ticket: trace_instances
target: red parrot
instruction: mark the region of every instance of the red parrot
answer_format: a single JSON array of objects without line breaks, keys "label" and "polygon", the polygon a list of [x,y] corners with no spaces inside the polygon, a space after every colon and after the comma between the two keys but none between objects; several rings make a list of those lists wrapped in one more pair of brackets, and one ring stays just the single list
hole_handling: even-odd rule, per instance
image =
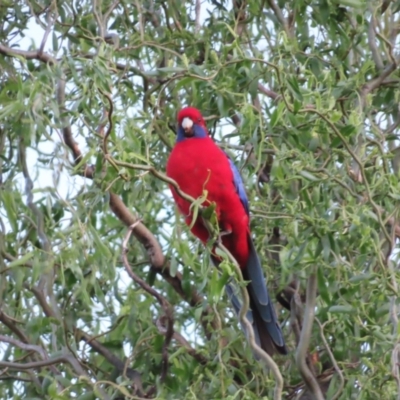
[{"label": "red parrot", "polygon": [[[218,147],[209,135],[205,122],[199,110],[192,107],[185,107],[178,114],[178,131],[176,143],[169,157],[166,169],[167,175],[176,181],[182,191],[194,198],[200,198],[207,190],[207,199],[203,204],[207,206],[214,202],[223,245],[228,249],[237,261],[242,271],[243,278],[250,283],[247,286],[251,310],[248,314],[248,318],[253,325],[256,340],[261,347],[270,354],[277,352],[287,355],[287,351],[281,329],[265,283],[261,265],[251,237],[249,223],[249,207],[244,185],[239,172],[226,153]],[[185,217],[185,221],[190,227],[192,223],[192,213],[190,209],[190,203],[179,196],[175,189],[170,185],[171,191],[179,211]],[[209,238],[209,234],[200,216],[198,217],[191,228],[192,233],[196,236],[205,244]],[[234,307],[237,313],[241,306],[239,301],[235,296],[231,287],[227,285],[226,289]]]}]

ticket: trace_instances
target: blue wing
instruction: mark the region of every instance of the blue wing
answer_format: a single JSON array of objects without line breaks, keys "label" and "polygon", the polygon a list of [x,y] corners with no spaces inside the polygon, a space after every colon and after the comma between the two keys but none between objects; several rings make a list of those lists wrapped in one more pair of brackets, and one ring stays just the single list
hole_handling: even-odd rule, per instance
[{"label": "blue wing", "polygon": [[[287,354],[287,350],[285,344],[283,335],[277,318],[276,313],[267,289],[261,264],[250,235],[248,236],[249,250],[249,257],[246,266],[242,271],[244,279],[249,281],[247,288],[250,299],[250,309],[247,314],[248,319],[252,323],[254,330],[256,342],[271,355],[276,351],[282,354]],[[237,168],[227,154],[229,160],[234,179],[236,190],[248,215],[249,213],[249,205],[243,182],[240,174]],[[241,303],[234,293],[229,284],[225,288],[237,314],[241,307]]]},{"label": "blue wing", "polygon": [[249,206],[244,184],[239,171],[235,165],[226,152],[224,152],[228,158],[233,175],[234,179],[234,183],[236,190],[245,209],[247,214],[249,215]]}]

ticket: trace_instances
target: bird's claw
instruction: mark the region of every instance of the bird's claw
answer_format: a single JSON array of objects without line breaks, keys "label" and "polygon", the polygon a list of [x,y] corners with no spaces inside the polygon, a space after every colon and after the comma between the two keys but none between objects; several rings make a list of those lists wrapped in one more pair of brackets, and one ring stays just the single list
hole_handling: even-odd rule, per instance
[{"label": "bird's claw", "polygon": [[218,244],[222,244],[222,237],[228,235],[232,233],[232,230],[225,230],[227,231],[223,231],[219,232],[219,234],[216,240],[216,241]]}]

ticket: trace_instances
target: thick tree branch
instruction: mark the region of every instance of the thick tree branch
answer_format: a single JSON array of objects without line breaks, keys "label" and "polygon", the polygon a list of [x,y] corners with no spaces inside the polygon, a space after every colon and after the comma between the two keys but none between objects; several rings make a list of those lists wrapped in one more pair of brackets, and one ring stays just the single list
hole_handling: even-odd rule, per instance
[{"label": "thick tree branch", "polygon": [[45,63],[54,64],[58,63],[57,62],[53,57],[48,54],[44,52],[40,52],[40,49],[36,51],[27,51],[11,48],[4,45],[0,43],[0,54],[2,54],[6,56],[10,56],[18,58],[21,57],[27,60],[29,60],[36,59]]},{"label": "thick tree branch", "polygon": [[0,309],[0,322],[1,322],[6,326],[17,336],[18,336],[21,341],[25,343],[29,343],[28,337],[27,336],[17,325],[15,320],[7,315]]}]

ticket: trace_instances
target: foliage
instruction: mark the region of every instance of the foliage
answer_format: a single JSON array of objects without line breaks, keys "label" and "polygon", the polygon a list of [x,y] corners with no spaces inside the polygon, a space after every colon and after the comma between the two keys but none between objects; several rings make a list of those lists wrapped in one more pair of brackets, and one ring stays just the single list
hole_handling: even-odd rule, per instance
[{"label": "foliage", "polygon": [[[213,137],[231,154],[243,175],[251,204],[253,234],[269,280],[269,286],[291,310],[276,306],[291,353],[286,357],[274,357],[284,379],[284,399],[392,399],[400,397],[398,325],[399,201],[400,197],[399,104],[399,1],[365,2],[358,0],[277,2],[248,0],[194,2],[160,1],[2,1],[0,5],[0,146],[1,152],[0,171],[0,398],[111,399],[123,398],[194,399],[254,399],[274,397],[275,380],[253,356],[227,300],[218,272],[209,265],[209,253],[191,235],[175,211],[162,171],[174,140],[176,110],[189,103],[203,111]],[[129,226],[140,220],[133,229],[127,255],[132,271],[123,260],[122,244]]]}]

